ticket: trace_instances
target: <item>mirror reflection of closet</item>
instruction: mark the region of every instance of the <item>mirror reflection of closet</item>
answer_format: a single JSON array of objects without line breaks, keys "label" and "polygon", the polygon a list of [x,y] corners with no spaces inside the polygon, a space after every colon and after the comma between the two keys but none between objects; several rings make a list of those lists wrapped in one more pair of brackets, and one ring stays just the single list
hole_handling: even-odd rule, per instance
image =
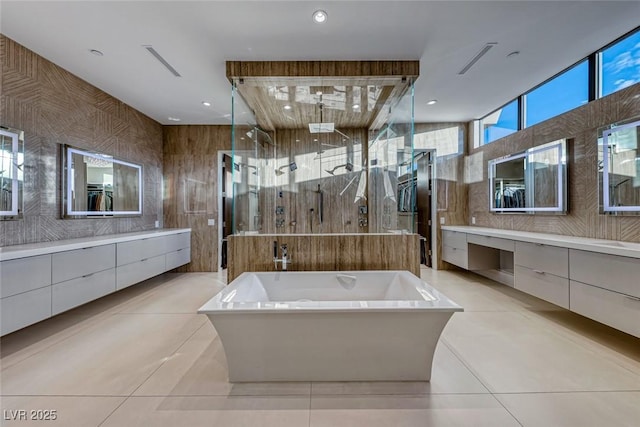
[{"label": "mirror reflection of closet", "polygon": [[100,216],[123,215],[140,215],[142,211],[142,166],[116,159],[109,155],[79,150],[65,145],[64,149],[65,169],[65,216]]},{"label": "mirror reflection of closet", "polygon": [[17,219],[22,216],[23,206],[24,162],[24,132],[16,129],[0,126],[0,220],[6,220]]},{"label": "mirror reflection of closet", "polygon": [[566,141],[563,139],[531,148],[525,151],[489,161],[490,193],[490,210],[495,213],[536,213],[565,214],[567,209],[566,158]]},{"label": "mirror reflection of closet", "polygon": [[636,118],[610,125],[599,130],[599,160],[598,164],[600,187],[600,213],[613,214],[617,215],[626,214],[636,215],[640,214],[640,120]]}]

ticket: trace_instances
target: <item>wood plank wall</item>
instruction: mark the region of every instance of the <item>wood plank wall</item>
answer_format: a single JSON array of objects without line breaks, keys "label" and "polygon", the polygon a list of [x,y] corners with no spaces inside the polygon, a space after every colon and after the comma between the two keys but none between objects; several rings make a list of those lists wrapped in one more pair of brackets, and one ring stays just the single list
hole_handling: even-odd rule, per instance
[{"label": "wood plank wall", "polygon": [[[164,189],[164,227],[169,228],[191,228],[191,263],[177,270],[188,272],[218,271],[218,155],[218,150],[231,150],[231,126],[220,126],[191,125],[187,126],[164,126],[164,158],[163,167]],[[216,226],[208,226],[207,219],[216,219]]]},{"label": "wood plank wall", "polygon": [[[162,125],[6,37],[0,34],[0,125],[23,130],[25,134],[24,199],[24,216],[20,220],[0,221],[0,246],[12,245],[153,229],[157,220],[162,220],[162,198],[161,187],[162,165]],[[61,219],[61,190],[60,144],[68,144],[82,149],[97,150],[131,162],[143,165],[144,177],[143,215],[138,217],[119,218]]]},{"label": "wood plank wall", "polygon": [[[229,236],[229,250],[230,262],[228,272],[228,283],[245,271],[276,271],[273,260],[273,242],[277,241],[279,245],[287,243],[289,255],[293,262],[287,269],[293,271],[338,271],[361,270],[407,270],[420,277],[419,254],[419,239],[417,234],[345,234],[323,235],[287,235],[276,234],[266,235]],[[281,269],[280,264],[276,270]]]},{"label": "wood plank wall", "polygon": [[[640,116],[640,83],[630,87],[508,136],[477,149],[473,147],[473,141],[469,141],[469,156],[477,166],[477,173],[469,186],[468,213],[465,223],[470,225],[472,216],[476,217],[476,225],[495,228],[563,234],[573,236],[640,242],[640,216],[623,216],[603,215],[599,213],[597,132],[599,128],[618,121]],[[568,184],[569,212],[565,216],[513,214],[493,214],[489,212],[487,161],[562,138],[568,138]]]},{"label": "wood plank wall", "polygon": [[[359,206],[366,205],[366,201],[354,202],[361,172],[366,163],[367,129],[340,129],[348,138],[336,133],[326,134],[310,134],[308,129],[282,129],[276,131],[277,157],[278,161],[277,168],[282,174],[276,176],[275,171],[268,171],[267,182],[276,186],[261,189],[261,209],[263,221],[262,233],[360,233],[368,231],[368,227],[359,226]],[[323,206],[322,223],[319,218],[319,188],[322,192]],[[279,168],[292,162],[296,162],[297,169],[291,172],[288,167]],[[284,215],[275,215],[276,206],[284,207]],[[344,166],[348,159],[353,165],[353,169],[350,173]],[[284,226],[276,227],[276,218],[284,219]],[[326,171],[333,171],[334,177]]]}]

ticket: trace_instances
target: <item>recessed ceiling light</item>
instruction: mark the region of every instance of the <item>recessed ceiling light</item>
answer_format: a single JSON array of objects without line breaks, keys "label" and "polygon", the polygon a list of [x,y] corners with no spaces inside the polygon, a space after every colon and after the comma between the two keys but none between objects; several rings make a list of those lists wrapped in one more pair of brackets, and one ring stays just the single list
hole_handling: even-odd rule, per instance
[{"label": "recessed ceiling light", "polygon": [[328,16],[326,12],[322,10],[318,10],[314,12],[312,16],[315,23],[323,23],[327,21]]},{"label": "recessed ceiling light", "polygon": [[520,51],[512,51],[514,52],[510,52],[507,56],[507,58],[512,58],[519,55],[520,53]]},{"label": "recessed ceiling light", "polygon": [[168,120],[176,122],[182,121],[181,120],[180,118],[172,117],[168,117]]},{"label": "recessed ceiling light", "polygon": [[286,110],[290,110],[292,109],[291,105],[287,104],[286,106],[285,104],[283,108]]},{"label": "recessed ceiling light", "polygon": [[203,105],[207,107],[211,106],[211,103],[207,101],[203,101],[202,104]]},{"label": "recessed ceiling light", "polygon": [[360,105],[359,104],[355,104],[351,107],[354,109],[359,109],[360,107]]},{"label": "recessed ceiling light", "polygon": [[316,138],[313,139],[314,142],[318,142],[318,139]]},{"label": "recessed ceiling light", "polygon": [[103,52],[100,51],[95,49],[91,49],[88,51],[94,55],[98,56],[102,56],[104,55]]},{"label": "recessed ceiling light", "polygon": [[324,93],[321,91],[316,91],[316,95],[320,96],[321,95]]},{"label": "recessed ceiling light", "polygon": [[437,103],[437,100],[435,99],[431,99],[433,100],[429,100],[427,103],[427,105],[433,105]]}]

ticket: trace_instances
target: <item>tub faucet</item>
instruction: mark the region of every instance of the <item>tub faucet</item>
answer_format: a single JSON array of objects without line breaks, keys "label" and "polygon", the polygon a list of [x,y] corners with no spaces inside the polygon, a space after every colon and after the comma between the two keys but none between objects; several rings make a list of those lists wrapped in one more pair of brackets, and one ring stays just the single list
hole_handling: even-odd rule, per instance
[{"label": "tub faucet", "polygon": [[278,259],[278,242],[274,241],[273,243],[274,257],[273,261],[276,269],[277,269],[277,263],[281,263],[282,267],[282,271],[287,271],[287,266],[293,262],[288,256],[288,248],[287,244],[280,245],[280,249],[282,258]]}]

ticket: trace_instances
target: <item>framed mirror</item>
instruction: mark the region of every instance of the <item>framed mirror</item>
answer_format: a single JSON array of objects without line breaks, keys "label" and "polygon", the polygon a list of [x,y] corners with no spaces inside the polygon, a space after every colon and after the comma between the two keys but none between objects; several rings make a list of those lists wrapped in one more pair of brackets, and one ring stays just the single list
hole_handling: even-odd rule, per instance
[{"label": "framed mirror", "polygon": [[600,187],[600,212],[607,214],[629,214],[636,215],[640,214],[640,148],[639,144],[640,132],[640,119],[636,118],[608,126],[599,130],[599,160],[598,164]]},{"label": "framed mirror", "polygon": [[0,220],[5,220],[18,219],[22,216],[23,208],[24,159],[24,132],[19,130],[0,126]]},{"label": "framed mirror", "polygon": [[489,161],[490,192],[489,196],[490,211],[497,213],[539,213],[562,214],[567,212],[566,169],[566,140],[562,139],[531,148],[525,151]]},{"label": "framed mirror", "polygon": [[63,146],[65,179],[64,192],[64,217],[138,216],[142,214],[143,189],[142,184],[142,166],[116,159],[109,155],[81,150],[68,146]]}]

